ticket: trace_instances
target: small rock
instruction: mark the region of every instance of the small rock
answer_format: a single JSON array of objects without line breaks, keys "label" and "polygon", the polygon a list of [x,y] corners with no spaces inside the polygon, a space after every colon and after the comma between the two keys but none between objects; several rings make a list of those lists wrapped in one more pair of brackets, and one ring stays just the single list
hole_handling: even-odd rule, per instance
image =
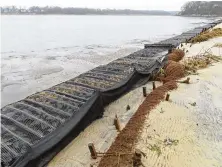
[{"label": "small rock", "polygon": [[126,108],[127,111],[130,110],[130,106],[128,104]]},{"label": "small rock", "polygon": [[193,106],[196,106],[196,102],[190,104]]},{"label": "small rock", "polygon": [[160,113],[164,113],[164,109],[163,111],[162,107]]}]

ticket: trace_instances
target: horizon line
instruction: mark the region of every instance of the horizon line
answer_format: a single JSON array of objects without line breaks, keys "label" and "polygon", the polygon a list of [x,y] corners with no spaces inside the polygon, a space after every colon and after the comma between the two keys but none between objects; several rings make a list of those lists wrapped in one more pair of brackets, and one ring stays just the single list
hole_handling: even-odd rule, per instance
[{"label": "horizon line", "polygon": [[181,11],[179,10],[172,10],[156,9],[139,9],[123,8],[96,8],[86,7],[68,6],[64,7],[55,5],[41,5],[43,6],[39,5],[41,6],[36,5],[28,6],[30,7],[24,6],[11,5],[7,5],[1,6],[0,4],[0,8],[10,7],[14,7],[13,6],[17,8],[26,9],[33,7],[41,7],[39,8],[48,7],[52,7],[67,8],[76,8],[89,9],[93,9],[108,10],[125,10],[140,11],[173,11],[177,12],[175,11]]}]

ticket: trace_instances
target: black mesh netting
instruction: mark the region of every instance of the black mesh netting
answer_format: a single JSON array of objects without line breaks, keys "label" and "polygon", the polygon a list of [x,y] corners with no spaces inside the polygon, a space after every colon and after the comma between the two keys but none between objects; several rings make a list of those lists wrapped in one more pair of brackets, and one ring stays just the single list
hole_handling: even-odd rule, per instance
[{"label": "black mesh netting", "polygon": [[219,21],[205,26],[194,29],[172,38],[160,42],[155,44],[145,45],[145,49],[139,51],[131,54],[123,58],[120,58],[104,66],[100,66],[81,75],[75,78],[60,84],[38,93],[32,95],[18,102],[9,105],[1,109],[1,166],[22,167],[27,166],[31,167],[38,166],[43,166],[48,163],[51,159],[83,130],[88,125],[97,118],[101,117],[104,111],[104,106],[108,104],[135,87],[147,82],[152,74],[157,72],[163,66],[166,61],[166,55],[170,49],[191,38],[199,33],[203,30],[219,23]]}]

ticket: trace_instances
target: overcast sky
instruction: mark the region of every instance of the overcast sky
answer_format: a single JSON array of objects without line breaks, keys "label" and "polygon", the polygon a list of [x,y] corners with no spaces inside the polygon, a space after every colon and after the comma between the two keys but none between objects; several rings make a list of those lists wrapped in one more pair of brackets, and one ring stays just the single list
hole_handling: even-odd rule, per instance
[{"label": "overcast sky", "polygon": [[129,8],[127,9],[155,10],[180,10],[181,6],[188,0],[0,0],[0,6],[5,6],[12,5],[24,7],[35,6],[51,6],[72,7],[79,7],[98,8],[111,8],[122,9]]}]

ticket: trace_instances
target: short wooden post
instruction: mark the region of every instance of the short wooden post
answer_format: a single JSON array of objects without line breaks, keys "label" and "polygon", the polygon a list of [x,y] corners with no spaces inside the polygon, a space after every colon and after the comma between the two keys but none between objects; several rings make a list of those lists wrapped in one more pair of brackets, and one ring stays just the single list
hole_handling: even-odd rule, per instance
[{"label": "short wooden post", "polygon": [[169,49],[168,50],[168,54],[172,53],[172,48],[171,48]]},{"label": "short wooden post", "polygon": [[97,157],[97,152],[96,151],[93,143],[89,143],[88,145],[89,151],[90,149],[91,157],[94,159],[98,158]]},{"label": "short wooden post", "polygon": [[143,96],[146,97],[147,96],[146,87],[143,87]]},{"label": "short wooden post", "polygon": [[114,124],[117,130],[117,131],[121,131],[120,123],[118,118],[116,114],[114,121]]},{"label": "short wooden post", "polygon": [[136,150],[133,156],[133,166],[144,166],[142,162],[142,155],[143,155],[145,154],[140,151],[141,150]]},{"label": "short wooden post", "polygon": [[166,101],[169,101],[170,94],[167,94],[166,97]]},{"label": "short wooden post", "polygon": [[155,81],[153,81],[153,90],[157,89],[156,88]]},{"label": "short wooden post", "polygon": [[128,104],[126,108],[127,111],[130,110],[130,106]]},{"label": "short wooden post", "polygon": [[190,77],[188,77],[187,80],[187,84],[191,83],[190,82]]}]

